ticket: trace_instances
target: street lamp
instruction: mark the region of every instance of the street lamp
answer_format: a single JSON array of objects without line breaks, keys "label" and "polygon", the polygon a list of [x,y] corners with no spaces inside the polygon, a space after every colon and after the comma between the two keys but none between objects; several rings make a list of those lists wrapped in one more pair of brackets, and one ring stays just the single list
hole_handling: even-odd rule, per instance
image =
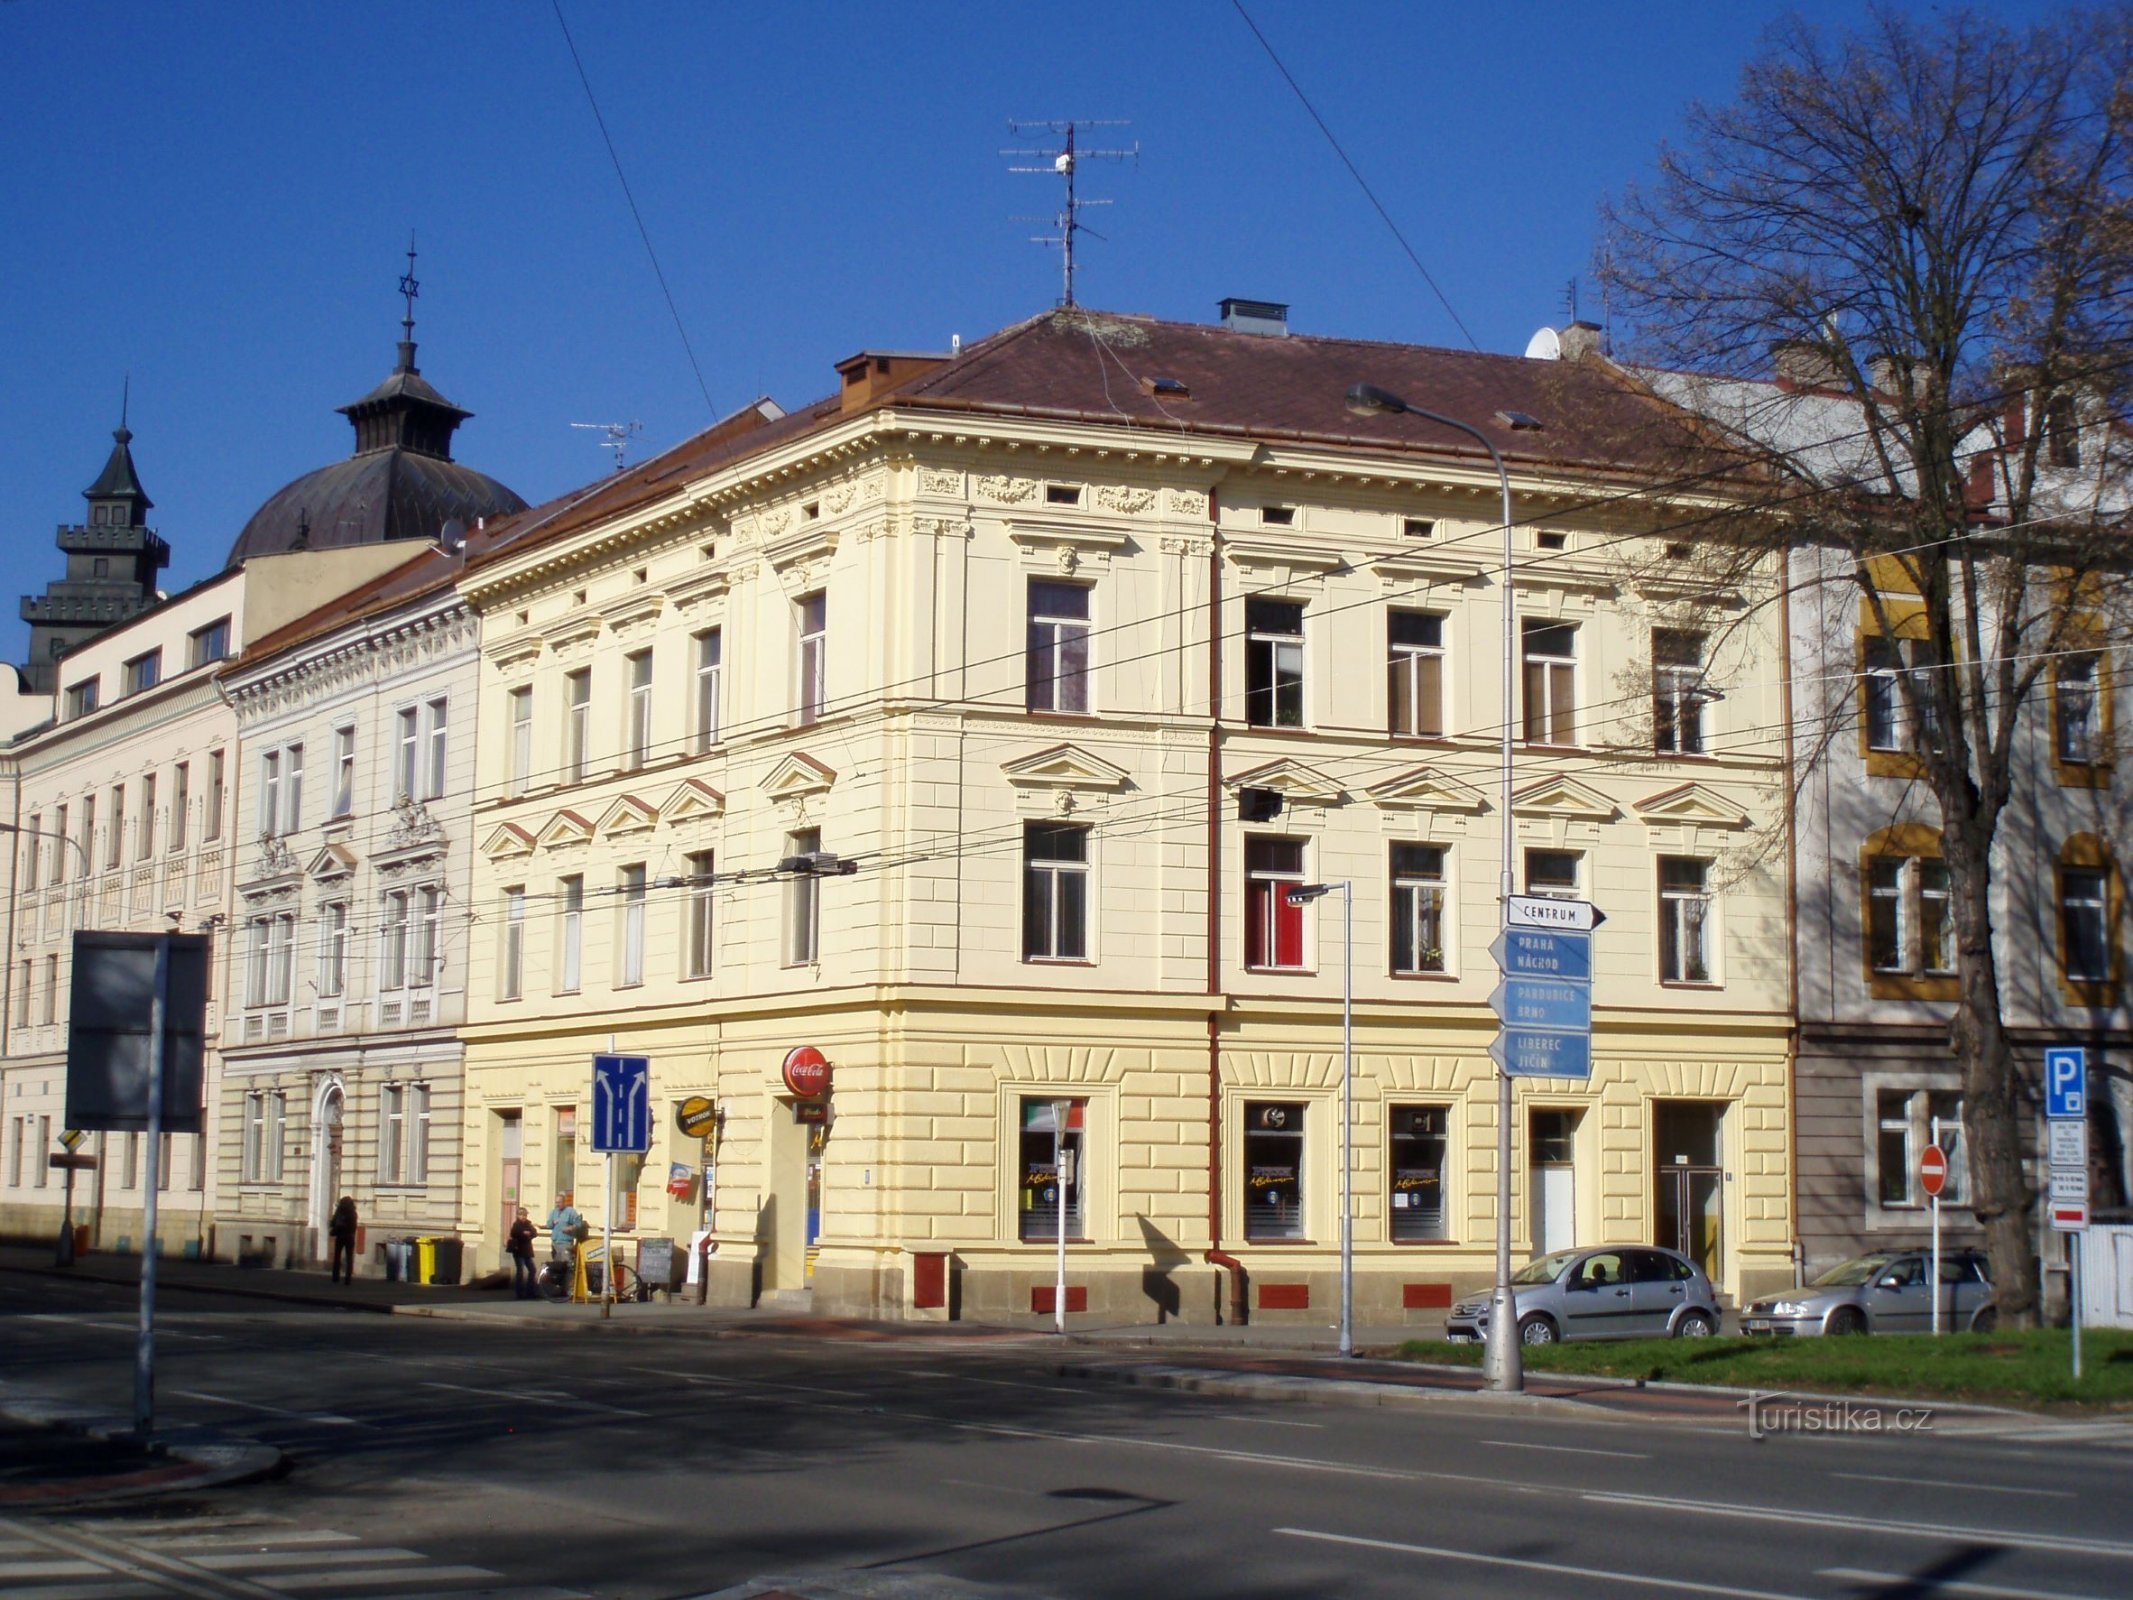
[{"label": "street lamp", "polygon": [[[1346,391],[1346,409],[1361,417],[1407,413],[1469,435],[1486,450],[1499,479],[1503,538],[1501,674],[1502,679],[1500,928],[1507,930],[1510,898],[1513,892],[1513,732],[1515,649],[1515,607],[1511,491],[1502,456],[1491,439],[1470,424],[1408,402],[1380,387],[1358,383]],[[1524,1387],[1514,1293],[1511,1284],[1511,1237],[1512,1087],[1509,1072],[1499,1065],[1496,1271],[1484,1364],[1485,1386],[1493,1391],[1517,1391]],[[1498,411],[1495,419],[1515,432],[1540,428],[1540,421],[1521,411]]]},{"label": "street lamp", "polygon": [[1343,1358],[1353,1357],[1353,1316],[1352,1093],[1352,973],[1352,882],[1344,881],[1295,886],[1285,892],[1287,903],[1298,907],[1338,890],[1343,902],[1343,980],[1342,1017],[1340,1301],[1338,1352]]}]

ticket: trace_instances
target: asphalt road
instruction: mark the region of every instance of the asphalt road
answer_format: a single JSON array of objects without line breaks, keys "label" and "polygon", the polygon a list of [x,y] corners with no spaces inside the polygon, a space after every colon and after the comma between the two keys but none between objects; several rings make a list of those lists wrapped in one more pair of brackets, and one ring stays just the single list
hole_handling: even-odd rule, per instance
[{"label": "asphalt road", "polygon": [[[2133,1429],[2031,1426],[1753,1439],[1719,1404],[1633,1408],[1451,1397],[1378,1410],[1259,1402],[1125,1386],[1102,1374],[1147,1356],[1073,1353],[1091,1376],[1060,1376],[1061,1352],[1045,1337],[852,1339],[492,1328],[172,1294],[162,1320],[158,1420],[269,1441],[289,1454],[285,1478],[125,1511],[0,1518],[0,1592],[19,1600],[119,1600],[165,1594],[250,1600],[446,1595],[651,1597],[706,1594],[766,1574],[846,1574],[853,1593],[902,1577],[922,1592],[1268,1600],[1289,1596],[1560,1595],[2115,1597],[2133,1593]],[[130,1392],[131,1300],[112,1287],[0,1273],[0,1386],[125,1410]]]}]

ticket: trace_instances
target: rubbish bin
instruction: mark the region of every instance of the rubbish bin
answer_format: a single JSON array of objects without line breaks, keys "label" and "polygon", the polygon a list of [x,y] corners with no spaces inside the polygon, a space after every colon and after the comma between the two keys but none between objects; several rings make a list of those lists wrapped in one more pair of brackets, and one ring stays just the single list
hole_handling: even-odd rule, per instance
[{"label": "rubbish bin", "polygon": [[434,1285],[457,1286],[462,1280],[463,1242],[455,1237],[432,1237],[424,1240],[426,1269],[423,1282]]},{"label": "rubbish bin", "polygon": [[406,1238],[393,1239],[389,1238],[380,1245],[383,1256],[386,1280],[395,1283],[412,1280],[411,1260],[414,1241]]}]

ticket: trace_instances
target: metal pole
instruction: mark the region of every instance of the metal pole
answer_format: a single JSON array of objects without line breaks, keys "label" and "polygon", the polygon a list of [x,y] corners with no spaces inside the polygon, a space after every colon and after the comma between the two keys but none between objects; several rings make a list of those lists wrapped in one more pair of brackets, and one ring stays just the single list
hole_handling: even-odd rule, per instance
[{"label": "metal pole", "polygon": [[145,1171],[139,1314],[135,1353],[134,1426],[136,1436],[145,1441],[152,1433],[154,1406],[154,1309],[158,1250],[157,1227],[157,1198],[160,1181],[160,1145],[164,1105],[164,1033],[168,999],[170,946],[167,935],[156,942],[148,1053],[147,1157]]},{"label": "metal pole", "polygon": [[1931,1197],[1932,1241],[1932,1305],[1931,1334],[1936,1337],[1941,1334],[1942,1268],[1941,1205],[1938,1194]]},{"label": "metal pole", "polygon": [[2072,1377],[2077,1383],[2082,1377],[2082,1263],[2084,1231],[2075,1231],[2070,1234],[2070,1282]]},{"label": "metal pole", "polygon": [[1341,1258],[1339,1356],[1353,1357],[1353,1222],[1352,1185],[1353,1152],[1352,931],[1352,881],[1341,882],[1343,901],[1342,1093]]},{"label": "metal pole", "polygon": [[614,1162],[616,1153],[609,1150],[606,1154],[606,1200],[603,1221],[602,1318],[611,1318],[615,1275],[612,1245],[612,1226],[615,1207]]},{"label": "metal pole", "polygon": [[1071,1112],[1071,1101],[1052,1102],[1055,1127],[1056,1261],[1055,1290],[1055,1332],[1063,1337],[1066,1331],[1067,1277],[1066,1272],[1066,1249],[1067,1185],[1065,1139],[1067,1121]]},{"label": "metal pole", "polygon": [[[75,1261],[72,1215],[74,1193],[75,1169],[71,1165],[65,1170],[62,1226],[57,1246],[55,1264],[61,1268],[71,1267]],[[70,1159],[76,1154],[75,1148],[67,1152]]]}]

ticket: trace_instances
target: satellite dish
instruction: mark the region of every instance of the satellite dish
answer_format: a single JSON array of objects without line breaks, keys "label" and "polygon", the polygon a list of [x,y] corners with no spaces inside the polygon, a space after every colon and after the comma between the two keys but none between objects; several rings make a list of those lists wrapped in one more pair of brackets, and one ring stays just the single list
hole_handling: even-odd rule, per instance
[{"label": "satellite dish", "polygon": [[1524,353],[1527,359],[1553,361],[1561,359],[1561,342],[1558,332],[1551,327],[1543,326],[1530,339]]}]

